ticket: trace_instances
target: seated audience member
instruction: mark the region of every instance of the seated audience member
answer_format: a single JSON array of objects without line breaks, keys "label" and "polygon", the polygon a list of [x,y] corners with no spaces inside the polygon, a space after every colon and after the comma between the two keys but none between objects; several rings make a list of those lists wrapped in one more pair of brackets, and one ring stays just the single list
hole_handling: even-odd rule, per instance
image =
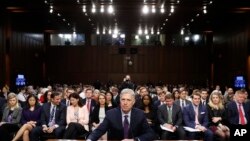
[{"label": "seated audience member", "polygon": [[133,90],[131,89],[124,89],[121,91],[120,98],[120,107],[117,107],[112,109],[108,111],[103,121],[88,137],[87,141],[95,141],[97,140],[104,134],[108,131],[108,140],[121,140],[125,139],[129,140],[152,141],[154,138],[154,133],[152,129],[150,127],[142,110],[136,108],[132,108],[135,102],[135,94]]},{"label": "seated audience member", "polygon": [[2,119],[3,110],[4,108],[6,103],[6,99],[5,99],[1,97],[0,98],[0,122]]},{"label": "seated audience member", "polygon": [[192,103],[188,100],[187,101],[187,97],[188,91],[183,87],[181,88],[180,89],[180,98],[174,102],[176,103],[176,104],[180,106],[183,111],[183,109],[184,107]]},{"label": "seated audience member", "polygon": [[85,91],[85,99],[82,99],[83,106],[84,105],[86,105],[89,112],[90,115],[92,113],[94,108],[96,104],[96,101],[92,99],[93,93],[93,89],[91,88],[87,88]]},{"label": "seated audience member", "polygon": [[180,98],[180,94],[177,88],[176,90],[174,90],[172,94],[174,95],[174,101],[176,101]]},{"label": "seated audience member", "polygon": [[209,127],[214,134],[220,137],[221,140],[229,139],[230,135],[230,131],[228,127],[225,125],[226,117],[226,112],[223,103],[223,98],[221,94],[217,92],[213,92],[210,96],[209,101],[207,106],[209,122]]},{"label": "seated audience member", "polygon": [[107,105],[110,109],[116,107],[117,107],[117,106],[113,98],[113,94],[109,91],[108,91],[105,93],[106,97],[106,101]]},{"label": "seated audience member", "polygon": [[22,109],[19,105],[17,97],[15,93],[9,93],[7,97],[7,104],[5,108],[4,108],[2,120],[0,123],[0,141],[10,141],[12,139],[11,135],[17,131],[19,130],[19,125],[22,113]]},{"label": "seated audience member", "polygon": [[190,139],[197,139],[200,134],[203,133],[204,135],[204,140],[207,141],[212,141],[213,139],[213,135],[212,131],[208,128],[207,129],[209,121],[208,120],[208,115],[206,107],[205,107],[200,104],[201,98],[200,92],[198,91],[194,91],[191,97],[192,99],[192,103],[183,108],[183,117],[185,125],[186,126],[188,127],[197,129],[201,131],[202,132],[188,132],[188,135]]},{"label": "seated audience member", "polygon": [[167,94],[165,97],[165,104],[164,104],[159,107],[158,106],[157,116],[158,114],[158,119],[161,125],[173,131],[173,132],[165,130],[162,130],[161,138],[162,140],[171,139],[185,139],[185,131],[184,131],[182,122],[183,120],[182,115],[182,111],[180,106],[174,103],[174,98],[171,94]]},{"label": "seated audience member", "polygon": [[9,88],[6,84],[2,89],[2,91],[0,91],[0,97],[1,97],[7,100],[7,97],[9,93]]},{"label": "seated audience member", "polygon": [[41,106],[39,105],[37,97],[34,95],[29,95],[27,98],[26,104],[22,111],[22,113],[21,122],[22,126],[16,134],[12,141],[17,141],[21,136],[23,139],[23,141],[29,141],[29,132],[35,127],[39,125],[40,125],[41,110]]},{"label": "seated audience member", "polygon": [[142,98],[142,107],[141,105],[140,109],[143,110],[146,117],[147,121],[151,128],[155,131],[157,131],[157,111],[153,104],[153,101],[150,95],[144,95]]},{"label": "seated audience member", "polygon": [[37,126],[32,129],[30,133],[30,140],[33,141],[38,141],[41,136],[45,134],[54,134],[58,139],[62,138],[66,123],[66,106],[60,103],[61,102],[61,98],[60,93],[56,92],[52,92],[51,97],[51,101],[47,103],[43,104],[41,111],[41,126]]},{"label": "seated audience member", "polygon": [[227,108],[227,117],[230,125],[234,126],[237,125],[245,126],[249,125],[249,107],[249,103],[245,103],[246,97],[243,91],[239,90],[238,89],[235,93],[235,100],[228,103]]},{"label": "seated audience member", "polygon": [[[102,93],[101,93],[98,98],[98,102],[94,109],[92,114],[91,115],[91,120],[92,130],[95,130],[103,121],[106,115],[106,112],[110,109],[106,104],[106,96]],[[106,133],[99,139],[102,140],[107,140],[107,135]]]},{"label": "seated audience member", "polygon": [[70,101],[69,96],[76,91],[72,88],[68,88],[65,90],[65,93],[64,97],[61,101],[61,103],[62,103],[67,106],[70,106]]},{"label": "seated audience member", "polygon": [[207,90],[203,88],[202,90],[201,88],[201,103],[203,106],[207,106],[209,99],[208,101],[209,97],[208,92]]},{"label": "seated audience member", "polygon": [[157,108],[160,106],[165,104],[165,98],[166,92],[165,91],[161,91],[159,92],[157,98],[158,96],[158,100],[154,101],[154,106]]},{"label": "seated audience member", "polygon": [[71,105],[67,107],[67,117],[66,119],[67,123],[67,127],[63,138],[66,139],[76,139],[78,136],[88,132],[89,128],[88,129],[89,117],[89,113],[86,106],[83,106],[80,96],[76,93],[71,93],[73,94],[70,94],[69,98]]}]

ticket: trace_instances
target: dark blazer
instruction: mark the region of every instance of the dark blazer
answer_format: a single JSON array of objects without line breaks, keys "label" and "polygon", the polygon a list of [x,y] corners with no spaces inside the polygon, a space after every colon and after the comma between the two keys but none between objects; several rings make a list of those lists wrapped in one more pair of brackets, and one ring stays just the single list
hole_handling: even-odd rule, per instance
[{"label": "dark blazer", "polygon": [[[90,110],[91,108],[90,115],[92,113],[96,105],[96,101],[92,99],[91,98],[91,103],[90,108],[91,106]],[[86,99],[87,98],[83,99],[82,100],[83,105],[87,104],[86,103]]]},{"label": "dark blazer", "polygon": [[[22,108],[20,107],[16,108],[15,108],[12,114],[12,119],[11,123],[14,124],[19,124],[20,122],[21,117],[22,113]],[[3,122],[7,122],[7,118],[9,114],[10,109],[7,105],[4,109],[3,114],[2,120]]]},{"label": "dark blazer", "polygon": [[[181,107],[182,106],[180,102],[180,99],[179,99],[174,102],[174,103],[180,106]],[[185,107],[186,106],[191,104],[191,101],[190,101],[186,99],[185,100],[185,105],[186,103]]]},{"label": "dark blazer", "polygon": [[[55,124],[58,124],[60,126],[65,126],[66,124],[66,106],[62,104],[61,104],[56,107],[55,120]],[[48,127],[50,116],[50,112],[51,102],[43,104],[41,114],[41,125],[47,125]]]},{"label": "dark blazer", "polygon": [[[65,98],[61,100],[61,104],[66,105],[67,107],[66,99]],[[69,104],[70,104],[70,103],[69,102]]]},{"label": "dark blazer", "polygon": [[[227,108],[227,115],[229,124],[234,125],[238,125],[239,123],[239,114],[236,102],[234,101],[232,101],[228,103]],[[249,109],[247,105],[245,104],[247,103],[243,103],[242,105],[244,110],[246,119],[248,120],[248,121],[248,125],[250,121],[249,120],[250,120],[249,117]]]},{"label": "dark blazer", "polygon": [[[226,121],[227,117],[226,114],[226,110],[224,109],[215,109],[211,108],[208,104],[207,106],[208,116],[210,126],[215,125],[213,126],[218,126],[220,123],[225,125],[226,123],[227,125]],[[215,123],[212,121],[212,119],[213,117],[220,117],[223,119],[219,121]]]},{"label": "dark blazer", "polygon": [[[95,122],[95,123],[99,123],[100,122],[99,117],[100,105],[96,105],[91,115],[90,114],[91,120],[90,119],[91,123],[91,124]],[[105,106],[105,114],[110,108],[109,107]]]},{"label": "dark blazer", "polygon": [[1,121],[3,113],[3,110],[6,103],[6,99],[5,99],[1,97],[0,98],[0,121]]},{"label": "dark blazer", "polygon": [[[176,104],[173,104],[172,111],[172,118],[173,126],[182,126],[182,122],[183,120],[182,115],[182,111],[180,106]],[[168,110],[166,104],[162,104],[164,105],[159,106],[157,113],[158,119],[160,123],[160,124],[164,124],[167,123],[168,119]]]},{"label": "dark blazer", "polygon": [[118,94],[114,100],[115,103],[118,107],[120,103],[120,95]]},{"label": "dark blazer", "polygon": [[[98,140],[107,130],[108,132],[108,140],[120,140],[124,139],[124,134],[121,109],[118,107],[112,109],[108,111],[104,120],[98,127],[98,128],[93,131],[89,136],[88,139],[90,139],[94,141]],[[154,138],[154,133],[153,131],[148,124],[145,116],[142,110],[135,108],[134,107],[131,111],[130,125],[129,134],[129,138],[139,138],[140,141],[152,141]]]},{"label": "dark blazer", "polygon": [[[186,126],[193,128],[195,128],[196,124],[195,123],[195,112],[193,106],[193,104],[191,104],[187,105],[182,111],[183,113],[183,119]],[[209,122],[208,121],[208,115],[206,107],[201,105],[201,103],[198,108],[198,120],[201,125],[205,127],[208,127]]]}]

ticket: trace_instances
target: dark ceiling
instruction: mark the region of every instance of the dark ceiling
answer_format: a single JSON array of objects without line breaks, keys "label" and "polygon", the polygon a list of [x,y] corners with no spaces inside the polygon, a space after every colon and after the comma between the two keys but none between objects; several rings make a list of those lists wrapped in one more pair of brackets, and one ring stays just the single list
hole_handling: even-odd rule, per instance
[{"label": "dark ceiling", "polygon": [[[73,32],[74,30],[78,33],[96,33],[96,29],[99,28],[101,34],[104,27],[107,33],[109,28],[114,28],[116,24],[121,33],[137,33],[140,26],[143,31],[146,27],[150,34],[152,26],[155,34],[159,28],[161,33],[165,33],[170,35],[175,34],[180,32],[181,28],[184,28],[192,32],[205,32],[218,31],[224,28],[236,25],[238,26],[245,23],[249,23],[250,15],[250,0],[91,0],[13,0],[1,0],[0,4],[3,18],[1,18],[7,20],[9,19],[12,24],[12,28],[16,30],[22,30],[28,32]],[[106,11],[100,14],[100,5],[104,5],[105,10],[106,10],[108,5],[113,5],[115,14],[108,14]],[[156,9],[156,13],[152,13],[150,12],[146,15],[142,13],[143,4],[148,5],[150,9],[154,5]],[[91,13],[91,7],[94,2],[96,6],[96,13]],[[165,11],[164,13],[160,13],[160,8],[163,4]],[[172,4],[174,7],[174,13],[169,12]],[[202,13],[204,6],[206,6],[207,14]],[[86,5],[86,13],[83,12],[83,5]],[[51,5],[53,8],[53,13],[49,13]]]}]

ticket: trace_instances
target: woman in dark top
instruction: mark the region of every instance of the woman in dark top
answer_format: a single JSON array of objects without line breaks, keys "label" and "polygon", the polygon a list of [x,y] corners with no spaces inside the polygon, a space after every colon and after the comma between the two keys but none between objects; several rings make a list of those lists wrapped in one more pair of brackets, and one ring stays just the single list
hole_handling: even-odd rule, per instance
[{"label": "woman in dark top", "polygon": [[23,141],[29,141],[29,133],[32,129],[38,125],[40,125],[41,107],[38,102],[38,100],[36,96],[34,95],[29,95],[26,102],[26,107],[23,109],[22,114],[21,122],[22,126],[19,130],[16,135],[13,139],[12,141],[17,141],[21,136],[23,137]]},{"label": "woman in dark top", "polygon": [[144,95],[142,98],[142,106],[139,108],[143,110],[146,117],[147,121],[151,128],[155,131],[157,130],[156,127],[157,127],[156,124],[157,117],[156,117],[157,115],[155,107],[153,106],[152,97],[149,95]]},{"label": "woman in dark top", "polygon": [[[104,94],[102,92],[98,97],[98,103],[95,107],[91,115],[91,120],[92,130],[95,130],[100,124],[104,119],[106,115],[107,110],[108,110],[111,108],[107,106],[106,102],[106,98]],[[105,134],[99,139],[103,140],[107,140],[107,134]]]},{"label": "woman in dark top", "polygon": [[15,93],[9,93],[7,97],[7,106],[4,108],[2,120],[0,123],[0,141],[9,141],[11,140],[11,136],[14,132],[18,131],[19,127],[19,125],[21,117],[22,109],[19,105],[17,97]]},{"label": "woman in dark top", "polygon": [[221,140],[229,139],[230,137],[230,131],[228,127],[225,124],[226,115],[225,110],[223,103],[223,101],[221,93],[217,92],[213,92],[210,96],[207,108],[208,110],[208,116],[210,124],[209,128],[212,130],[215,135],[219,136]]},{"label": "woman in dark top", "polygon": [[113,108],[117,107],[117,106],[113,98],[113,96],[112,92],[109,91],[105,93],[106,97],[106,101],[107,105],[110,109]]}]

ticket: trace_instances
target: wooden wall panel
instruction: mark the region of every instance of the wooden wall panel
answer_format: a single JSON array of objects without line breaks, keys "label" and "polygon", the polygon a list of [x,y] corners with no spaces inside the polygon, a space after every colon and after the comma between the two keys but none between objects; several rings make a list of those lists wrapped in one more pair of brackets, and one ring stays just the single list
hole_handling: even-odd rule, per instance
[{"label": "wooden wall panel", "polygon": [[[210,65],[208,61],[208,54],[205,47],[182,48],[180,47],[171,48],[163,47],[158,48],[152,47],[138,47],[138,53],[134,55],[128,53],[126,54],[119,54],[118,49],[115,53],[116,47],[79,47],[49,47],[47,50],[48,79],[50,77],[52,82],[71,83],[89,83],[93,82],[97,79],[105,83],[109,80],[119,83],[121,82],[125,74],[131,74],[134,81],[138,83],[155,82],[161,81],[167,83],[173,83],[177,84],[182,83],[197,83],[203,81],[205,81],[204,78],[209,78],[209,69],[204,69],[204,68],[209,68]],[[127,63],[128,56],[132,60],[133,64],[131,67]],[[71,57],[64,57],[71,53]],[[204,76],[201,80],[200,76]],[[128,46],[127,50],[129,50]]]}]

